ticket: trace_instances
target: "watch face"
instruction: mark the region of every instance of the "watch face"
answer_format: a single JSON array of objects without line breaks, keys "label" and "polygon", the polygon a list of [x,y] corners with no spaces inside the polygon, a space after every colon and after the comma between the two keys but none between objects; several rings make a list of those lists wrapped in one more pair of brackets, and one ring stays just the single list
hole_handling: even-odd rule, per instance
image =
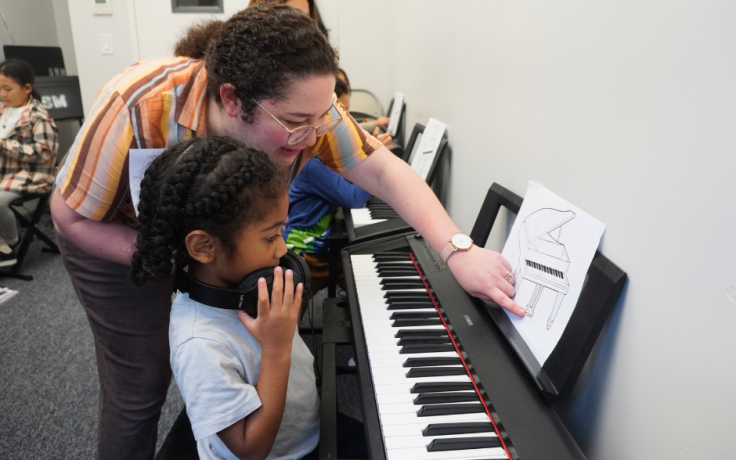
[{"label": "watch face", "polygon": [[452,236],[452,244],[459,250],[469,250],[473,243],[471,238],[467,235],[462,233],[457,233]]}]

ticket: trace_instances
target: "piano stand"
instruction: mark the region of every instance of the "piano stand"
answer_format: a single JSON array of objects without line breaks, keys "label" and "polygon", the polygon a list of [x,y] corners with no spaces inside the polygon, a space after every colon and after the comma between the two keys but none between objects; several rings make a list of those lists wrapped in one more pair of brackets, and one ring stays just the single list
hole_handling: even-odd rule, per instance
[{"label": "piano stand", "polygon": [[352,344],[352,337],[349,320],[350,318],[346,299],[341,298],[326,298],[323,305],[322,375],[319,456],[320,460],[338,460],[338,416],[336,375],[346,373],[355,373],[355,369],[336,365],[336,346]]}]

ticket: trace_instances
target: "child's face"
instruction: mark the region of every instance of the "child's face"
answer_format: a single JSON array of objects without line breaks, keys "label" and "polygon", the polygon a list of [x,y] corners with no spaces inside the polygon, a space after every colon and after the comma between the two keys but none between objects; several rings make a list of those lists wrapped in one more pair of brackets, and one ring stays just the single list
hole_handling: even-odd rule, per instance
[{"label": "child's face", "polygon": [[260,268],[277,266],[281,257],[285,255],[287,249],[281,233],[281,228],[286,220],[288,212],[288,194],[285,194],[267,217],[263,221],[250,225],[243,229],[238,239],[235,253],[218,258],[221,263],[220,272],[227,284],[237,285],[243,277]]}]

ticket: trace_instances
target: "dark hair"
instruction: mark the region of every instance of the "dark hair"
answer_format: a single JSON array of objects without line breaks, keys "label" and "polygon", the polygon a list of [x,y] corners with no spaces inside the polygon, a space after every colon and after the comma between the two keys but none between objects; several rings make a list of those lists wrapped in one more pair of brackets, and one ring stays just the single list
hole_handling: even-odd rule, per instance
[{"label": "dark hair", "polygon": [[266,153],[255,150],[230,137],[196,137],[168,148],[149,165],[141,182],[136,250],[133,255],[131,278],[139,287],[149,281],[164,279],[170,276],[174,266],[181,268],[191,262],[185,243],[185,236],[195,230],[203,230],[217,238],[227,253],[235,253],[238,232],[249,225],[263,220],[279,199],[283,198],[288,191],[288,176],[285,170],[274,163]]},{"label": "dark hair", "polygon": [[303,79],[317,75],[334,75],[337,69],[337,54],[322,35],[314,22],[307,16],[297,10],[284,5],[267,4],[245,9],[219,25],[214,21],[198,25],[188,31],[183,40],[176,44],[176,55],[197,58],[204,58],[208,77],[207,89],[209,96],[221,103],[219,89],[223,84],[230,83],[235,87],[235,93],[241,102],[242,119],[252,123],[257,106],[255,101],[281,99],[285,97],[293,79]]},{"label": "dark hair", "polygon": [[[307,0],[309,8],[309,16],[318,26],[321,32],[326,36],[329,34],[321,19],[315,0]],[[248,8],[260,5],[269,3],[282,5],[286,5],[288,0],[250,0]]]},{"label": "dark hair", "polygon": [[[336,75],[336,79],[339,80],[344,81],[347,87],[347,90],[350,94],[351,90],[351,86],[348,77],[346,73],[342,68],[338,68],[337,71]],[[344,80],[341,79],[340,76],[341,73],[344,78]]]},{"label": "dark hair", "polygon": [[31,96],[41,102],[41,96],[34,87],[35,81],[33,69],[30,64],[23,60],[17,59],[8,59],[0,64],[0,73],[12,79],[22,86],[30,84],[32,88]]},{"label": "dark hair", "polygon": [[335,87],[335,92],[338,98],[342,96],[344,94],[350,94],[349,89],[347,83],[339,78],[336,78]]}]

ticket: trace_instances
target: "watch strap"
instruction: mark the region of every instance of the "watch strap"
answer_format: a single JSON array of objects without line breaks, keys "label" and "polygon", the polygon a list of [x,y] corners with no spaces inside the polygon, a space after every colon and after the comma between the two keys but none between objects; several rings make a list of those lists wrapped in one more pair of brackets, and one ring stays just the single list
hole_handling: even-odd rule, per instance
[{"label": "watch strap", "polygon": [[446,264],[449,258],[453,253],[457,251],[457,250],[454,245],[453,246],[451,242],[448,242],[441,252],[440,255],[442,261]]}]

